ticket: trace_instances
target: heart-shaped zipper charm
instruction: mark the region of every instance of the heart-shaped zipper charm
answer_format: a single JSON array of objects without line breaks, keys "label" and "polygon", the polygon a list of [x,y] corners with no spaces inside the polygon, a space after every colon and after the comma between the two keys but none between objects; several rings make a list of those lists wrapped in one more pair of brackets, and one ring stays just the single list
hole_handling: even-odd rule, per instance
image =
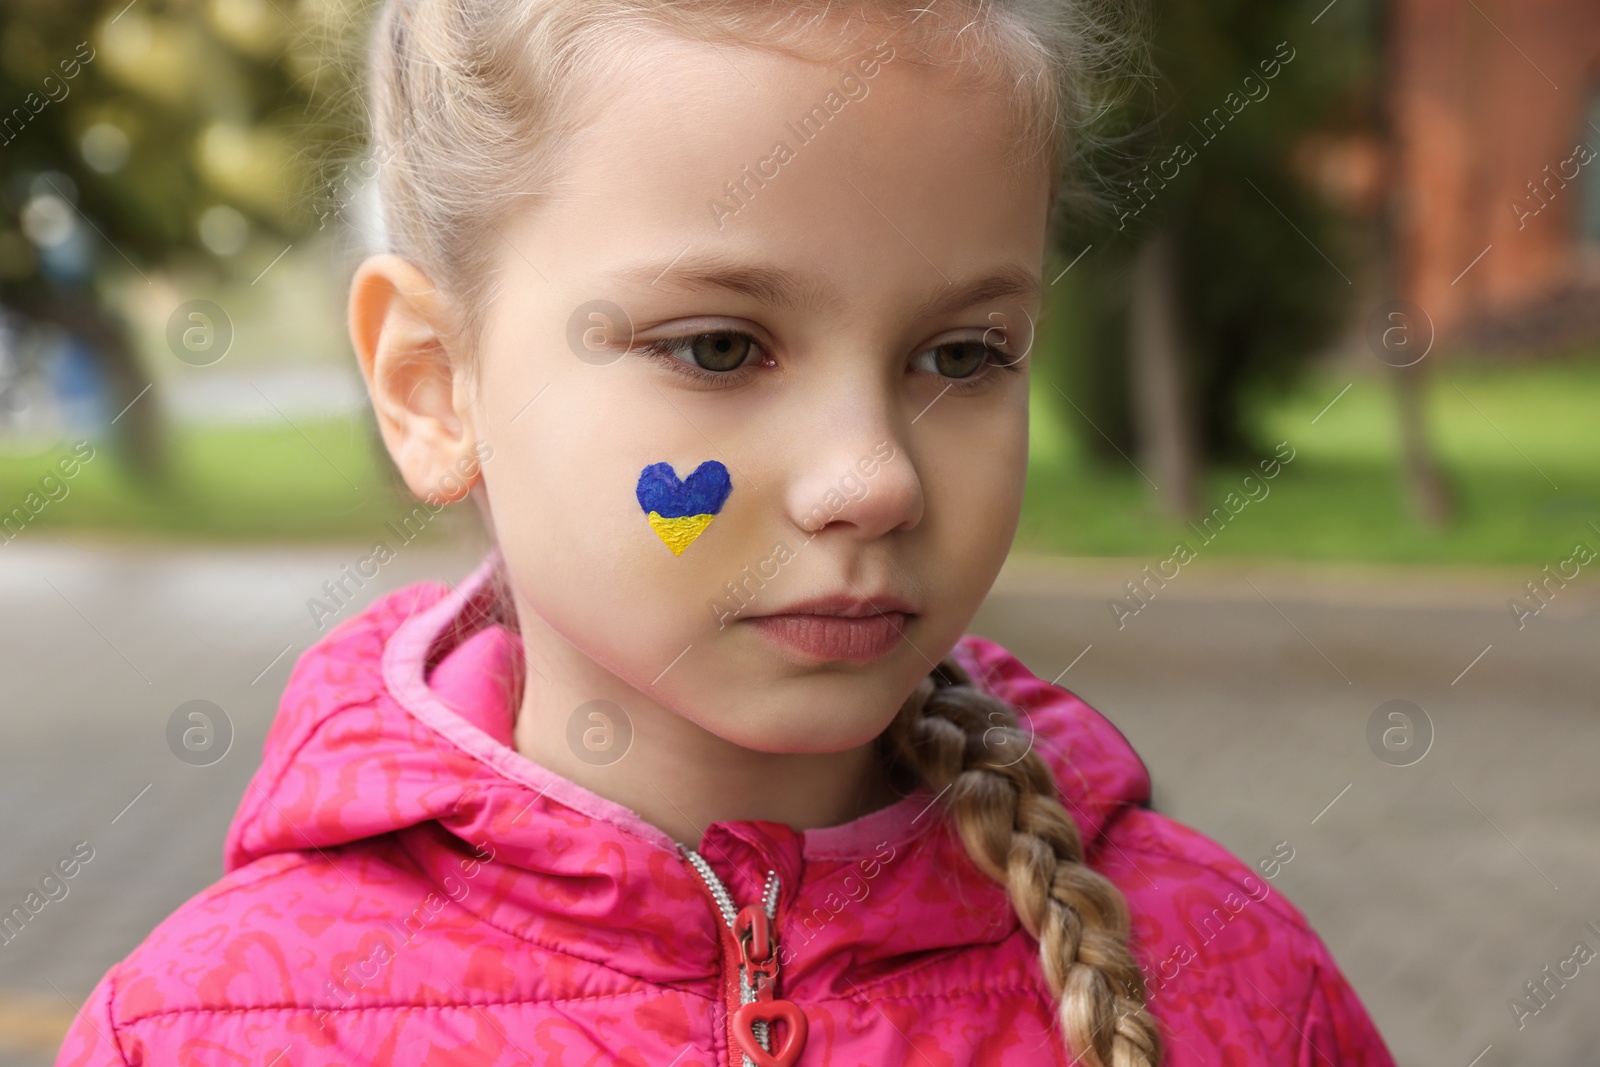
[{"label": "heart-shaped zipper charm", "polygon": [[[807,1038],[807,1019],[802,1010],[794,1002],[776,999],[755,1001],[741,1005],[734,1017],[733,1027],[736,1038],[744,1053],[759,1067],[792,1067],[798,1060]],[[757,1021],[767,1023],[769,1041],[774,1035],[774,1022],[784,1023],[782,1044],[770,1052],[761,1048],[752,1028]]]}]

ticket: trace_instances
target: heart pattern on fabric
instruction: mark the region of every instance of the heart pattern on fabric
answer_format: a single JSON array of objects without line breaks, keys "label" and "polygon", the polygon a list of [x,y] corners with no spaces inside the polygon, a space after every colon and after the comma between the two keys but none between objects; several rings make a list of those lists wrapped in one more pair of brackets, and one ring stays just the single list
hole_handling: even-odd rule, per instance
[{"label": "heart pattern on fabric", "polygon": [[685,479],[679,478],[670,463],[658,462],[644,468],[637,483],[636,498],[658,536],[675,555],[681,555],[706,529],[722,508],[733,488],[727,468],[719,461],[709,460],[702,463]]},{"label": "heart pattern on fabric", "polygon": [[[742,1005],[735,1014],[733,1024],[735,1036],[743,1052],[759,1067],[790,1067],[797,1062],[805,1045],[808,1029],[806,1016],[799,1006],[789,1000],[755,1000]],[[784,1022],[783,1040],[780,1046],[770,1052],[762,1048],[755,1036],[753,1026],[758,1022],[766,1023],[769,1039],[773,1032],[773,1023]]]}]

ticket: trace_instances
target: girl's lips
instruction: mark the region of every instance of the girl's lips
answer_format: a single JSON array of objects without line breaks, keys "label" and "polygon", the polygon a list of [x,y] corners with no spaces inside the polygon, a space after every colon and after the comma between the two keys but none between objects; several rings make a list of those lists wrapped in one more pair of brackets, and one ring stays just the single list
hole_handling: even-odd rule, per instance
[{"label": "girl's lips", "polygon": [[868,661],[878,659],[892,651],[905,639],[903,633],[907,615],[900,611],[888,611],[856,617],[796,613],[756,617],[746,620],[769,640],[788,649],[819,660],[847,660]]}]

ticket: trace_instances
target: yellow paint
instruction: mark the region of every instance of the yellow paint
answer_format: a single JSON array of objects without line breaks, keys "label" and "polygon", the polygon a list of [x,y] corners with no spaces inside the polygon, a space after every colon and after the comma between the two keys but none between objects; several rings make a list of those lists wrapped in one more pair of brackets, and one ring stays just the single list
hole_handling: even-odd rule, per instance
[{"label": "yellow paint", "polygon": [[664,517],[653,511],[648,514],[648,521],[660,538],[675,555],[681,555],[707,528],[715,516],[711,514],[704,514],[674,518]]}]

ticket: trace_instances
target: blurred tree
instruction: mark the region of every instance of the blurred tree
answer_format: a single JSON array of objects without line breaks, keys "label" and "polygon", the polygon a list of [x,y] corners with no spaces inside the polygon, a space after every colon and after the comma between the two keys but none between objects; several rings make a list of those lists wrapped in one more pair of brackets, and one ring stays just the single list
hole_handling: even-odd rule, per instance
[{"label": "blurred tree", "polygon": [[1061,283],[1077,291],[1064,299],[1078,317],[1075,359],[1060,372],[1082,398],[1083,417],[1096,424],[1085,441],[1112,459],[1119,450],[1142,455],[1163,511],[1188,515],[1198,506],[1198,477],[1206,462],[1248,459],[1264,449],[1251,435],[1246,416],[1252,399],[1290,386],[1307,361],[1346,324],[1362,266],[1350,220],[1320,193],[1305,166],[1307,143],[1371,132],[1377,107],[1377,0],[1285,4],[1268,0],[1173,0],[1158,8],[1152,56],[1160,76],[1108,123],[1132,131],[1096,160],[1111,207],[1069,227],[1061,252],[1068,261],[1089,245],[1094,252]]},{"label": "blurred tree", "polygon": [[[1425,524],[1437,528],[1445,525],[1456,511],[1455,495],[1443,471],[1431,443],[1424,408],[1424,381],[1430,367],[1420,363],[1392,368],[1400,446],[1401,473],[1413,514]],[[1384,5],[1378,29],[1384,61],[1380,67],[1377,118],[1381,141],[1394,147],[1393,155],[1399,155],[1396,139],[1397,65],[1404,60],[1396,46],[1396,4]],[[1378,292],[1393,295],[1402,291],[1398,277],[1402,273],[1399,222],[1405,207],[1398,182],[1394,191],[1387,196],[1378,233],[1381,249],[1378,260],[1382,280]]]},{"label": "blurred tree", "polygon": [[366,4],[293,3],[283,0],[8,0],[0,14],[0,301],[14,316],[55,325],[87,342],[101,364],[114,413],[132,403],[113,428],[136,469],[151,475],[161,468],[157,403],[133,403],[151,379],[139,366],[126,323],[106,298],[112,281],[131,279],[135,291],[170,270],[246,278],[297,237],[319,226],[330,197],[318,195],[310,144],[342,138],[353,126],[348,74],[356,41],[347,24],[363,17]]}]

